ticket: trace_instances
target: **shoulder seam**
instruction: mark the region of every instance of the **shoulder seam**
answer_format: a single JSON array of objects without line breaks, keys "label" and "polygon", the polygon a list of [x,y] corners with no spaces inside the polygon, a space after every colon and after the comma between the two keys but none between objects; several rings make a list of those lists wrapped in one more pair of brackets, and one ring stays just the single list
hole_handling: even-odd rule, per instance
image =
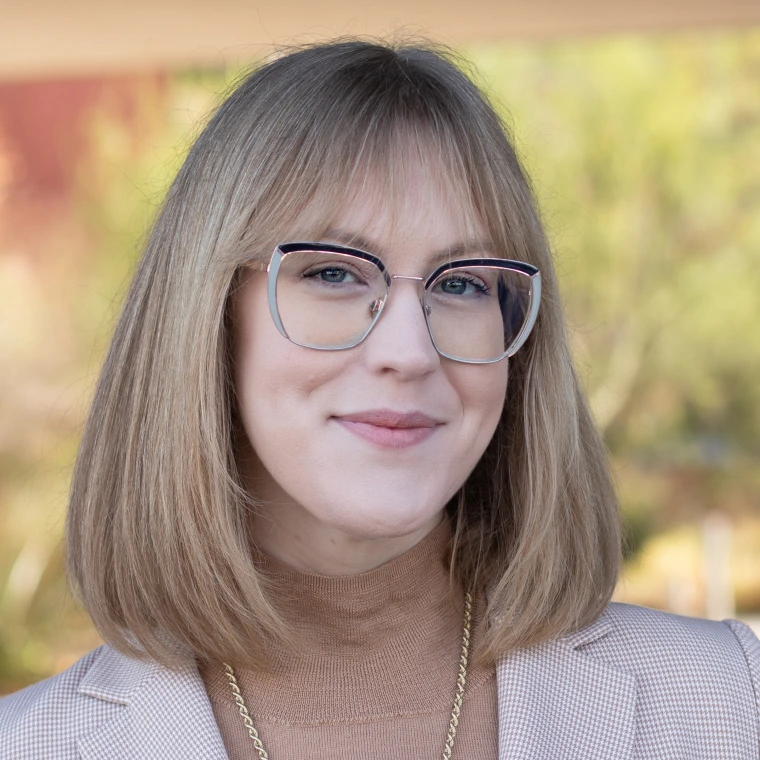
[{"label": "shoulder seam", "polygon": [[747,668],[750,684],[752,688],[755,699],[755,714],[758,719],[755,723],[758,749],[758,757],[760,757],[760,684],[756,678],[752,667],[749,660],[749,655],[741,636],[738,635],[737,629],[754,637],[754,634],[748,626],[740,621],[731,619],[721,621],[731,632],[738,644]]}]

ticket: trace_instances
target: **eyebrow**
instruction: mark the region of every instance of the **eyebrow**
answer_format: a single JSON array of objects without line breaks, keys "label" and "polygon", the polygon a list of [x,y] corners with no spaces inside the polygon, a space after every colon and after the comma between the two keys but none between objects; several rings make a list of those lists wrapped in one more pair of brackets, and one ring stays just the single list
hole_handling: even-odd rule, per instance
[{"label": "eyebrow", "polygon": [[[458,242],[432,253],[428,260],[428,265],[434,265],[458,258],[470,256],[477,253],[482,253],[492,254],[496,253],[496,247],[491,240],[472,239]],[[387,252],[380,245],[358,233],[354,233],[340,228],[330,227],[323,232],[322,238],[328,241],[360,249],[368,253],[372,253],[383,258]]]}]

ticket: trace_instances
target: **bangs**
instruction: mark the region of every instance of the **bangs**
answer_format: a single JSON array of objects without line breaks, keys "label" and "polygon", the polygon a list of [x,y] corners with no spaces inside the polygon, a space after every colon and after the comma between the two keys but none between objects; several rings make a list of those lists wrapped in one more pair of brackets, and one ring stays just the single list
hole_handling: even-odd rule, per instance
[{"label": "bangs", "polygon": [[[240,265],[255,262],[262,265],[267,262],[275,246],[284,242],[325,240],[342,210],[360,200],[390,209],[389,232],[392,236],[401,218],[422,210],[412,205],[420,202],[419,184],[437,187],[442,194],[454,200],[446,207],[458,216],[453,222],[475,238],[477,230],[485,230],[489,241],[500,235],[486,220],[472,191],[473,181],[465,167],[460,151],[451,148],[451,136],[433,132],[430,126],[404,123],[371,123],[364,134],[346,130],[321,157],[313,152],[292,156],[292,162],[300,171],[290,171],[276,183],[278,190],[262,200],[260,211],[269,221],[266,227],[251,221],[244,234]],[[510,253],[494,244],[494,255],[507,257]],[[343,240],[345,244],[361,247],[356,240]]]}]

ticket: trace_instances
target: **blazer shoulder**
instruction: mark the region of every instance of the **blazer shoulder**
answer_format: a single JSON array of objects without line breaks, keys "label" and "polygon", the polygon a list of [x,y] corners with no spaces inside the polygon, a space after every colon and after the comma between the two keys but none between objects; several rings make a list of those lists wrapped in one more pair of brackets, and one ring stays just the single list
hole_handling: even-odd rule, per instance
[{"label": "blazer shoulder", "polygon": [[79,691],[79,687],[87,674],[109,648],[105,645],[92,651],[66,670],[54,676],[0,699],[0,758],[21,758],[25,760],[77,758],[76,739],[78,734],[90,721],[92,712],[115,706],[95,700]]},{"label": "blazer shoulder", "polygon": [[701,655],[701,659],[723,665],[728,660],[740,663],[746,668],[750,660],[757,661],[759,644],[755,635],[745,624],[735,620],[717,621],[683,616],[635,605],[619,603],[610,603],[598,622],[607,628],[608,634],[598,640],[600,647],[605,641],[611,653],[616,644],[621,657],[632,656],[649,659],[659,656],[681,658]]},{"label": "blazer shoulder", "polygon": [[730,627],[741,647],[746,660],[752,683],[754,692],[755,702],[758,714],[760,717],[760,640],[747,625],[739,621],[733,620],[728,620],[724,623]]},{"label": "blazer shoulder", "polygon": [[636,605],[612,602],[608,605],[601,619],[609,624],[613,637],[625,639],[628,644],[636,646],[636,642],[650,650],[653,644],[671,642],[679,649],[689,649],[693,647],[709,651],[715,649],[727,653],[726,646],[733,654],[741,653],[743,658],[757,658],[759,643],[756,636],[747,625],[736,620],[719,621],[683,616]]},{"label": "blazer shoulder", "polygon": [[758,699],[760,667],[760,644],[749,628],[738,621],[714,621],[680,616],[633,605],[612,603],[594,624],[574,634],[576,650],[613,671],[626,673],[635,682],[637,731],[635,737],[636,757],[741,758],[760,758],[760,703]]},{"label": "blazer shoulder", "polygon": [[582,648],[590,655],[634,672],[643,684],[662,685],[666,682],[688,688],[719,690],[724,693],[741,692],[745,706],[749,703],[754,705],[756,714],[760,714],[760,642],[748,626],[736,620],[716,621],[686,617],[634,605],[610,603],[600,619],[607,627],[607,633]]}]

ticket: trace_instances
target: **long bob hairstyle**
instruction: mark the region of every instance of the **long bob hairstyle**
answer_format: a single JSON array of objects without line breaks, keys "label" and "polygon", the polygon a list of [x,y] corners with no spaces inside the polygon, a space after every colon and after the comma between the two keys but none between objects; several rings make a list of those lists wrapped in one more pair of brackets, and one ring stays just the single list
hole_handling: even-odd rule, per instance
[{"label": "long bob hairstyle", "polygon": [[[404,193],[398,169],[406,153],[436,165],[488,231],[498,255],[534,264],[542,271],[543,295],[537,323],[528,341],[512,359],[504,412],[484,456],[447,508],[454,527],[451,580],[487,589],[491,625],[478,657],[490,659],[571,632],[595,619],[610,599],[617,578],[620,550],[618,511],[606,457],[572,365],[550,251],[527,180],[500,118],[451,52],[425,43],[396,45],[353,39],[296,49],[257,68],[238,85],[201,132],[165,198],[133,280],[99,380],[75,468],[67,526],[68,569],[73,587],[104,639],[128,655],[153,657],[171,667],[188,648],[199,658],[258,667],[272,641],[289,641],[289,629],[278,615],[265,578],[257,571],[255,539],[247,530],[256,495],[244,490],[236,461],[237,417],[230,365],[231,301],[242,267],[264,263],[276,244],[303,232],[317,235],[352,189],[369,177],[385,177],[392,193]],[[305,217],[319,220],[302,230]]]}]

